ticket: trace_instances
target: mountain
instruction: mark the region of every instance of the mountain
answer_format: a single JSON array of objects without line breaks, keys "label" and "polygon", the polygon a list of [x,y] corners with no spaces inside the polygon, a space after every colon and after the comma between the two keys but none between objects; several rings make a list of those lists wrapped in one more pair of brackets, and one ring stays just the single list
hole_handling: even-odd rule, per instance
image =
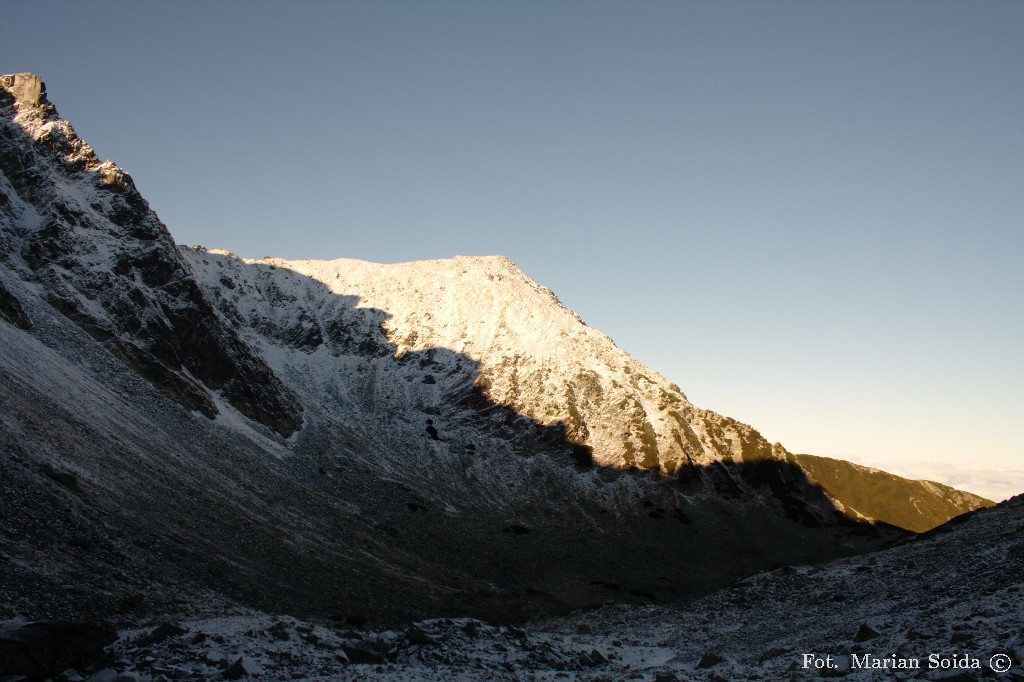
[{"label": "mountain", "polygon": [[[678,602],[709,593],[735,579],[782,564],[815,563],[884,546],[907,535],[808,475],[799,458],[739,422],[693,406],[678,388],[622,352],[504,258],[467,258],[386,265],[349,261],[252,261],[200,247],[178,247],[124,170],[100,159],[57,114],[37,76],[0,76],[0,208],[0,467],[0,617],[121,617],[243,605],[358,624],[416,617],[469,614],[506,621],[614,602]],[[920,494],[965,501],[945,489]]]}]

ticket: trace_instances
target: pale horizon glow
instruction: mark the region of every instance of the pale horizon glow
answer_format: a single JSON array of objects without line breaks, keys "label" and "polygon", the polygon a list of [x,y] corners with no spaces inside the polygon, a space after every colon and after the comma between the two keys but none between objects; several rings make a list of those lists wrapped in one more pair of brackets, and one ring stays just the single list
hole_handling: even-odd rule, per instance
[{"label": "pale horizon glow", "polygon": [[793,452],[836,457],[969,490],[996,500],[1024,491],[1024,4],[1013,0],[822,3],[814,0],[518,3],[460,0],[356,2],[80,3],[13,0],[5,4],[0,72],[37,72],[58,110],[98,152],[127,170],[178,242],[227,249],[244,257],[349,258],[383,262],[503,254],[619,346],[682,388],[693,403],[742,421]]}]

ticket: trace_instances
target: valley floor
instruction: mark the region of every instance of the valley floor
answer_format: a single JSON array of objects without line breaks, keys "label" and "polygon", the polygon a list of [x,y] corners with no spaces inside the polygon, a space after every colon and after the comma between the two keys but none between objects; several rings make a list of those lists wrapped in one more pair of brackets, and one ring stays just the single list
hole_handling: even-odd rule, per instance
[{"label": "valley floor", "polygon": [[837,561],[820,567],[794,566],[759,574],[681,608],[613,606],[518,626],[495,626],[470,618],[425,620],[400,630],[366,631],[336,623],[313,623],[290,617],[244,612],[122,631],[101,670],[89,676],[68,674],[63,679],[118,680],[208,679],[413,680],[677,680],[798,679],[838,676],[851,680],[898,679],[1024,679],[1024,495],[884,551]]}]

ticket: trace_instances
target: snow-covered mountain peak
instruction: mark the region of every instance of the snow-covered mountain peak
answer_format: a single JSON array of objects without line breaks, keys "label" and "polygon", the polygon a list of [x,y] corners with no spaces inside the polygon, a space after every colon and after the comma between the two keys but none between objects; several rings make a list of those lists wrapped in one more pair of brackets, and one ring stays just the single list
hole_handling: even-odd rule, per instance
[{"label": "snow-covered mountain peak", "polygon": [[[781,563],[806,563],[878,546],[903,532],[875,526],[844,489],[851,480],[871,498],[864,472],[816,462],[814,485],[798,459],[745,425],[692,405],[678,388],[622,351],[504,257],[494,256],[384,264],[350,260],[242,259],[226,251],[176,246],[166,228],[120,168],[100,161],[46,100],[41,80],[17,75],[0,80],[0,348],[0,592],[17,583],[18,603],[0,600],[0,613],[19,615],[53,603],[65,611],[134,609],[140,587],[163,599],[210,589],[251,603],[362,622],[412,614],[494,614],[507,619],[618,600],[674,601],[703,594],[741,576]],[[903,481],[886,480],[904,503],[935,499],[948,519],[945,492],[925,487],[908,502]]]},{"label": "snow-covered mountain peak", "polygon": [[[544,425],[563,425],[572,443],[592,449],[597,463],[618,467],[638,466],[673,472],[688,461],[721,460],[721,455],[707,452],[681,412],[693,409],[679,389],[616,347],[606,335],[584,324],[580,318],[561,304],[551,290],[536,283],[504,256],[468,257],[383,264],[346,259],[288,261],[280,258],[240,259],[222,251],[182,249],[212,300],[219,301],[225,316],[240,321],[253,347],[272,345],[306,353],[324,347],[340,355],[350,342],[337,329],[357,329],[371,338],[379,334],[378,345],[384,355],[395,358],[440,349],[462,358],[459,382],[472,382],[484,390],[488,398]],[[283,371],[285,359],[276,351],[265,357]],[[360,312],[369,309],[380,312],[372,321]],[[760,450],[771,453],[766,443]]]}]

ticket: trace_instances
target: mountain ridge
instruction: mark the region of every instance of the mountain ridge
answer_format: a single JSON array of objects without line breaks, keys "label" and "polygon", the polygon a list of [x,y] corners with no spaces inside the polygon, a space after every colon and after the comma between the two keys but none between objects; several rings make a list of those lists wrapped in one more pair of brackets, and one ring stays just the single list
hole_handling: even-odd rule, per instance
[{"label": "mountain ridge", "polygon": [[[151,380],[162,385],[183,404],[211,416],[217,409],[198,382],[223,392],[240,411],[260,421],[269,422],[285,436],[301,425],[300,408],[265,366],[220,325],[184,267],[169,233],[136,189],[130,176],[111,162],[100,162],[92,148],[77,137],[71,124],[59,118],[41,80],[29,73],[2,77],[0,91],[9,97],[0,106],[13,109],[14,117],[2,120],[5,154],[0,161],[6,186],[3,212],[18,228],[3,231],[3,262],[23,276],[45,285],[49,302]],[[23,133],[36,144],[17,143]],[[84,172],[87,182],[76,182]]]},{"label": "mountain ridge", "polygon": [[[975,494],[959,490],[934,481],[906,479],[882,470],[832,458],[797,453],[795,458],[800,467],[808,473],[812,481],[819,485],[834,498],[842,498],[846,506],[866,518],[873,518],[915,532],[926,532],[960,515],[980,508],[994,506],[995,502]],[[934,501],[942,499],[946,504],[936,506]]]},{"label": "mountain ridge", "polygon": [[[747,448],[747,456],[770,456],[771,446],[746,425],[691,405],[679,388],[619,349],[608,336],[585,325],[577,315],[564,307],[550,290],[532,281],[507,258],[500,257],[463,257],[406,263],[372,264],[349,259],[288,261],[272,258],[239,260],[248,264],[260,264],[293,270],[330,286],[338,282],[365,305],[387,310],[391,317],[383,323],[394,342],[396,356],[430,346],[447,348],[481,362],[488,396],[544,423],[565,423],[570,438],[595,449],[597,463],[619,467],[634,465],[674,473],[687,459],[703,462],[722,440],[703,423],[686,423],[668,407],[695,411],[696,416],[720,419],[724,428],[744,431],[739,440],[752,439],[758,441]],[[615,395],[604,402],[617,402],[636,415],[638,422],[628,435],[612,437],[593,415],[596,405],[565,401],[563,395],[549,395],[567,389],[552,385],[550,366],[557,365],[562,374],[572,374],[573,390]],[[218,275],[208,271],[203,279],[207,294],[218,301]],[[600,347],[582,361],[574,353],[580,341]],[[503,286],[503,295],[490,300],[480,291]],[[745,452],[741,444],[726,451],[741,462]],[[192,258],[193,269],[203,270],[203,262]],[[531,391],[532,402],[520,398],[523,391]],[[459,320],[460,311],[475,317]],[[279,290],[285,285],[279,281],[272,286]],[[564,410],[565,403],[578,409]],[[219,268],[228,264],[215,260]],[[657,431],[650,421],[659,422]]]},{"label": "mountain ridge", "polygon": [[508,620],[616,602],[674,602],[705,594],[741,576],[785,563],[814,563],[883,546],[907,533],[852,514],[812,482],[784,447],[767,443],[753,428],[691,404],[679,389],[626,354],[501,256],[384,265],[349,261],[245,260],[217,251],[177,246],[126,173],[97,157],[57,115],[37,76],[0,76],[0,335],[10,352],[0,362],[3,476],[0,483],[0,587],[8,596],[0,616],[94,612],[136,617],[212,600],[360,622],[470,613]]},{"label": "mountain ridge", "polygon": [[[810,472],[807,458],[788,452],[780,443],[768,444],[753,427],[692,405],[680,389],[621,350],[606,335],[590,327],[558,301],[553,292],[530,279],[505,256],[459,257],[398,263],[371,263],[350,259],[288,261],[280,258],[243,259],[226,250],[182,249],[197,273],[203,273],[204,286],[212,300],[224,300],[220,285],[232,261],[299,273],[321,283],[330,290],[359,298],[359,305],[388,310],[390,317],[381,322],[389,339],[394,339],[395,357],[430,346],[447,348],[479,362],[480,375],[475,380],[492,400],[548,425],[565,424],[569,440],[590,450],[595,464],[619,468],[638,466],[672,474],[681,467],[720,458],[724,461],[782,459]],[[623,419],[593,414],[594,402],[587,402],[586,391],[602,395],[604,402],[634,406],[641,419],[630,432],[655,436],[652,450],[674,452],[676,459],[640,461],[614,457],[614,452],[636,452],[644,445],[593,435],[588,422],[621,424]],[[932,510],[926,520],[895,516],[877,517],[858,510],[871,508],[862,501],[850,505],[849,483],[837,486],[834,480],[825,492],[862,518],[877,518],[922,531],[977,506],[993,504],[983,498],[946,487],[932,491],[932,498],[949,497],[950,506]],[[546,390],[557,397],[525,395],[538,374],[551,364],[559,367],[565,385]],[[620,383],[626,383],[618,368],[658,392],[651,396],[623,394]],[[494,302],[480,302],[487,287],[504,289]],[[588,345],[584,363],[574,359],[583,355],[573,343],[580,340]],[[299,315],[312,320],[319,303]],[[504,321],[510,318],[519,329],[503,331]],[[819,476],[836,476],[823,471],[820,457],[816,469]],[[239,312],[228,305],[226,316],[240,318]],[[283,281],[274,287],[283,291],[288,285]],[[555,306],[546,316],[545,302]]]}]

